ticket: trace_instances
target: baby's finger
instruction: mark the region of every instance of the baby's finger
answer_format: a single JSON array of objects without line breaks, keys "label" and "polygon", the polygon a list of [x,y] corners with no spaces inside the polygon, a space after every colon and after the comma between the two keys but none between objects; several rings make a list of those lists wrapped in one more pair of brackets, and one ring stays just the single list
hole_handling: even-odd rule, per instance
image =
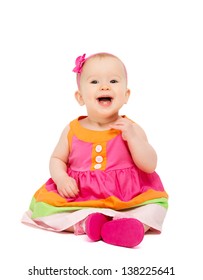
[{"label": "baby's finger", "polygon": [[79,191],[78,187],[74,179],[73,179],[69,185],[69,192],[70,190],[69,195],[72,197],[74,197],[78,195]]},{"label": "baby's finger", "polygon": [[71,188],[67,188],[64,190],[64,194],[66,198],[71,198],[76,196],[72,190]]},{"label": "baby's finger", "polygon": [[73,192],[73,193],[77,195],[79,191],[76,181],[72,178],[72,179],[69,186],[70,186],[70,187]]},{"label": "baby's finger", "polygon": [[58,191],[59,195],[64,198],[66,198],[66,197],[63,191],[59,190]]},{"label": "baby's finger", "polygon": [[115,124],[111,124],[110,127],[110,128],[120,130],[122,131],[124,126],[123,123],[113,123]]},{"label": "baby's finger", "polygon": [[63,198],[67,198],[74,197],[76,196],[71,187],[67,185],[62,188],[58,190],[58,192]]},{"label": "baby's finger", "polygon": [[72,197],[74,197],[78,195],[79,190],[77,188],[73,187],[72,186],[69,190],[69,195]]}]

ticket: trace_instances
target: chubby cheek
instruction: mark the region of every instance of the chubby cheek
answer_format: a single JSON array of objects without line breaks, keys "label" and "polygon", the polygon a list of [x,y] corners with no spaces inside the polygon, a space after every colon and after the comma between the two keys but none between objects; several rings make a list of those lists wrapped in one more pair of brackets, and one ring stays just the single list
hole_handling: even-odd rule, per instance
[{"label": "chubby cheek", "polygon": [[81,91],[81,95],[85,98],[92,98],[94,97],[96,92],[97,92],[96,88],[93,88],[89,86],[84,86],[83,88],[82,86],[80,93]]},{"label": "chubby cheek", "polygon": [[124,102],[128,100],[128,95],[127,90],[123,90],[125,89],[121,90],[118,94],[118,99],[119,99]]},{"label": "chubby cheek", "polygon": [[90,105],[94,106],[96,101],[96,100],[92,94],[91,96],[90,92],[88,95],[83,96],[83,98],[85,105],[88,105],[86,106]]}]

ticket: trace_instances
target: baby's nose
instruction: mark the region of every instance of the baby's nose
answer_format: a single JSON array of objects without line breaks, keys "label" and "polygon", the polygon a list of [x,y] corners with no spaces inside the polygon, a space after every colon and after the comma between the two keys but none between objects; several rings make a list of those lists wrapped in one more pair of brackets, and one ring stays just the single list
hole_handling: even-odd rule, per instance
[{"label": "baby's nose", "polygon": [[105,84],[101,86],[101,90],[110,90],[110,86],[106,84]]}]

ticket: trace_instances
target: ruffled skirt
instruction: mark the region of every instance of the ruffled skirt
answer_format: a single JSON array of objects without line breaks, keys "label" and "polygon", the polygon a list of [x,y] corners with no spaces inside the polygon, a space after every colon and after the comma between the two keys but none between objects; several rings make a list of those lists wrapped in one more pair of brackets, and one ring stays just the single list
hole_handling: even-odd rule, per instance
[{"label": "ruffled skirt", "polygon": [[153,230],[160,232],[168,207],[168,196],[164,189],[161,181],[156,172],[148,174],[131,167],[123,170],[120,169],[106,172],[100,171],[89,171],[81,172],[68,169],[68,174],[76,180],[80,191],[78,196],[74,198],[64,198],[59,195],[55,184],[51,178],[34,194],[28,211],[23,215],[22,222],[34,226],[53,231],[61,231],[65,230],[86,218],[89,214],[99,212],[114,218],[127,217],[132,217],[136,218],[148,226]]}]

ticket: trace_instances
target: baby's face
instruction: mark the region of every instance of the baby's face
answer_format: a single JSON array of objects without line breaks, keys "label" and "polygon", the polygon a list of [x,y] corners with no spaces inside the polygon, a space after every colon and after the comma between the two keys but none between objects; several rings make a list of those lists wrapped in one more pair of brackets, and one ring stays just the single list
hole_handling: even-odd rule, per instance
[{"label": "baby's face", "polygon": [[127,88],[127,80],[125,68],[120,60],[114,57],[108,56],[104,57],[95,57],[91,58],[87,61],[83,67],[80,79],[80,87],[79,92],[82,98],[82,102],[86,105],[88,113],[94,112],[104,114],[112,114],[118,112],[121,107],[127,102],[130,92]]}]

